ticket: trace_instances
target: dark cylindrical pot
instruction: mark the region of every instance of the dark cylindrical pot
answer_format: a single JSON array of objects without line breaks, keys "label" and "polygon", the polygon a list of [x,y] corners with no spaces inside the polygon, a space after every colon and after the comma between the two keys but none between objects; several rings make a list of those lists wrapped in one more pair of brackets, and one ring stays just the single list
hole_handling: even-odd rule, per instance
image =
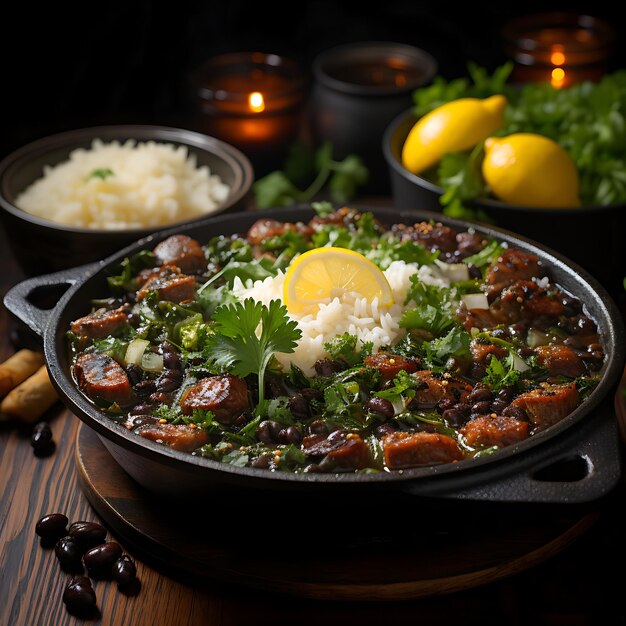
[{"label": "dark cylindrical pot", "polygon": [[311,99],[311,121],[313,134],[317,142],[329,141],[333,146],[333,154],[336,159],[343,159],[351,153],[362,158],[370,173],[367,190],[372,193],[388,193],[389,184],[384,160],[380,146],[381,137],[390,121],[412,104],[412,94],[415,89],[428,83],[436,73],[438,66],[434,58],[427,52],[409,45],[389,42],[361,42],[338,46],[323,52],[316,57],[313,64],[314,81]]}]

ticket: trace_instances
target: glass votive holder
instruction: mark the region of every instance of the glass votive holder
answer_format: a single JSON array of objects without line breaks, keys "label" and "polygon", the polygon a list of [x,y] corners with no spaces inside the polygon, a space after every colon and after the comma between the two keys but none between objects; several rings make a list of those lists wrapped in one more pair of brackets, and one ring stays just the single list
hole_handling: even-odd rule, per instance
[{"label": "glass votive holder", "polygon": [[319,143],[328,142],[332,143],[334,159],[343,159],[351,153],[360,157],[369,171],[369,181],[363,190],[375,194],[388,194],[390,185],[382,148],[382,140],[386,127],[397,115],[413,106],[413,91],[431,81],[438,70],[438,64],[429,53],[411,45],[391,42],[365,41],[336,46],[318,54],[313,63],[313,83],[310,111],[310,126],[314,140]]},{"label": "glass votive holder", "polygon": [[562,88],[588,80],[596,82],[606,73],[615,38],[614,28],[607,21],[595,17],[566,12],[550,12],[529,15],[515,18],[504,25],[502,32],[504,51],[515,63],[510,79],[515,83],[542,82],[549,82],[556,88]]},{"label": "glass votive holder", "polygon": [[298,137],[301,130],[305,89],[305,80],[300,68],[296,62],[283,56],[258,52],[224,53],[209,59],[193,73],[192,80],[195,93],[198,130],[222,140],[238,148],[248,156],[254,167],[257,178],[281,166],[289,148]]}]

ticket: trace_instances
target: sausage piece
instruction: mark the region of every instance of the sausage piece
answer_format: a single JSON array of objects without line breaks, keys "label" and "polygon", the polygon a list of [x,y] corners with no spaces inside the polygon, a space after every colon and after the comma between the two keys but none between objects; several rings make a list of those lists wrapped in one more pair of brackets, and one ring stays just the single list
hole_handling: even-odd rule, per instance
[{"label": "sausage piece", "polygon": [[556,318],[564,313],[564,305],[558,292],[549,292],[533,281],[524,280],[516,282],[503,289],[500,298],[489,307],[495,320],[507,324],[525,321],[531,321],[540,316]]},{"label": "sausage piece", "polygon": [[513,400],[510,405],[520,407],[525,410],[536,430],[542,430],[558,422],[574,410],[579,404],[581,400],[575,382],[562,385],[554,385],[544,382],[537,388],[522,394]]},{"label": "sausage piece", "polygon": [[128,316],[124,306],[114,310],[109,310],[101,308],[90,314],[73,321],[70,325],[71,331],[78,337],[83,340],[88,340],[108,337],[126,325],[128,321]]},{"label": "sausage piece", "polygon": [[469,446],[479,448],[484,447],[497,446],[501,448],[506,446],[511,445],[528,438],[530,434],[529,429],[530,427],[528,423],[511,417],[497,416],[481,416],[467,423],[460,431]]},{"label": "sausage piece", "polygon": [[412,360],[408,359],[403,356],[379,352],[365,357],[364,361],[364,365],[378,369],[381,375],[384,380],[392,380],[402,369],[408,373],[412,373],[417,371],[417,364]]},{"label": "sausage piece", "polygon": [[186,235],[180,234],[171,236],[158,244],[153,250],[162,265],[173,265],[179,268],[183,273],[191,273],[203,271],[207,268],[207,262],[202,248],[198,241]]},{"label": "sausage piece", "polygon": [[74,367],[74,371],[79,387],[92,399],[100,399],[116,403],[122,406],[130,404],[134,397],[128,376],[122,367],[111,357],[105,354],[93,353],[83,353],[78,356]]},{"label": "sausage piece", "polygon": [[387,435],[382,439],[385,462],[390,469],[400,469],[434,464],[447,463],[461,460],[465,457],[454,438],[442,434],[427,432],[410,433],[402,431],[397,431]]},{"label": "sausage piece", "polygon": [[137,300],[140,301],[144,299],[150,291],[158,291],[160,299],[178,303],[194,299],[196,292],[196,281],[194,277],[183,274],[175,267],[165,265],[158,272],[154,272],[145,282],[142,287],[137,293]]},{"label": "sausage piece", "polygon": [[520,250],[512,249],[507,249],[500,256],[487,270],[485,274],[485,282],[487,286],[487,293],[488,297],[491,301],[506,287],[520,280],[529,280],[535,277],[539,277],[543,275],[543,269],[537,256]]},{"label": "sausage piece", "polygon": [[473,388],[470,384],[458,379],[452,377],[448,378],[434,376],[430,370],[420,370],[413,375],[421,382],[423,386],[417,390],[411,404],[411,408],[432,408],[436,406],[438,402],[444,399],[452,400],[455,402],[464,402]]},{"label": "sausage piece", "polygon": [[191,426],[182,424],[148,424],[135,429],[137,433],[144,438],[164,444],[176,450],[186,452],[190,452],[204,445],[208,440],[208,436],[205,431],[199,428],[192,428]]},{"label": "sausage piece", "polygon": [[228,374],[223,374],[202,379],[185,391],[179,402],[185,415],[191,415],[195,409],[208,410],[213,412],[217,421],[224,424],[230,424],[242,413],[249,409],[248,389],[245,380]]},{"label": "sausage piece", "polygon": [[537,357],[537,363],[541,366],[546,367],[551,375],[561,375],[574,378],[584,373],[585,367],[582,360],[571,347],[563,345],[546,345],[538,346],[535,350]]}]

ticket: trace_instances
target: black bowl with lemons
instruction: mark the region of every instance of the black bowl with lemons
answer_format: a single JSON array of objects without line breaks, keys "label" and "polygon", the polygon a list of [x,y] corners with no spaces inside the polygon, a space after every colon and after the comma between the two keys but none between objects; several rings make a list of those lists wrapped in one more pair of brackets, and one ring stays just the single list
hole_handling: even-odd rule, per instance
[{"label": "black bowl with lemons", "polygon": [[[534,132],[529,139],[522,131],[509,136],[497,132],[506,100],[497,95],[478,99],[489,111],[481,116],[471,106],[457,109],[462,119],[460,124],[449,123],[440,149],[473,155],[475,168],[483,183],[482,194],[462,201],[465,214],[461,217],[478,222],[488,222],[549,246],[584,267],[614,294],[623,292],[623,282],[626,275],[626,252],[624,248],[626,229],[626,202],[582,204],[579,199],[577,174],[559,146]],[[429,129],[422,128],[422,138],[417,137],[417,122],[427,117],[417,115],[415,106],[395,117],[384,133],[382,148],[388,167],[394,205],[400,209],[421,209],[447,212],[451,206],[444,195],[449,192],[437,179],[438,160],[424,148]],[[509,165],[529,145],[531,156],[525,155],[524,169],[533,174],[523,178]],[[464,135],[468,136],[465,146],[459,142]],[[500,198],[494,193],[496,189],[502,193]],[[553,145],[540,144],[544,139]]]}]

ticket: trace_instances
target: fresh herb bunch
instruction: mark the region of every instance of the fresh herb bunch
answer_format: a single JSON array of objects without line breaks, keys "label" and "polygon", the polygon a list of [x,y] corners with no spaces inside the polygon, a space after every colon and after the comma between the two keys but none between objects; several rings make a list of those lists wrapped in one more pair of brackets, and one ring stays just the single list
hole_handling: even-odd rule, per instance
[{"label": "fresh herb bunch", "polygon": [[326,142],[316,149],[299,142],[292,146],[283,169],[271,172],[254,183],[253,188],[257,207],[261,209],[308,202],[312,200],[326,188],[331,200],[341,203],[347,202],[355,196],[357,188],[366,183],[369,177],[369,172],[358,155],[351,154],[341,161],[333,159],[331,143]]},{"label": "fresh herb bunch", "polygon": [[[506,95],[508,102],[504,115],[504,126],[494,135],[503,136],[523,132],[544,135],[559,143],[573,159],[579,174],[581,205],[607,205],[626,202],[626,70],[620,70],[605,76],[597,83],[586,82],[559,89],[554,88],[550,83],[515,85],[507,82],[513,67],[511,63],[504,64],[490,75],[486,69],[470,63],[468,67],[469,78],[459,78],[448,81],[438,76],[431,85],[416,90],[413,95],[416,115],[421,116],[447,102],[465,97],[485,98],[495,94]],[[441,201],[445,213],[457,217],[470,217],[476,214],[465,206],[467,202],[488,196],[489,192],[481,173],[481,166],[484,154],[483,147],[481,143],[470,151],[444,155],[437,167],[426,173],[426,177],[443,187],[444,191]],[[488,221],[482,213],[477,216]]]}]

